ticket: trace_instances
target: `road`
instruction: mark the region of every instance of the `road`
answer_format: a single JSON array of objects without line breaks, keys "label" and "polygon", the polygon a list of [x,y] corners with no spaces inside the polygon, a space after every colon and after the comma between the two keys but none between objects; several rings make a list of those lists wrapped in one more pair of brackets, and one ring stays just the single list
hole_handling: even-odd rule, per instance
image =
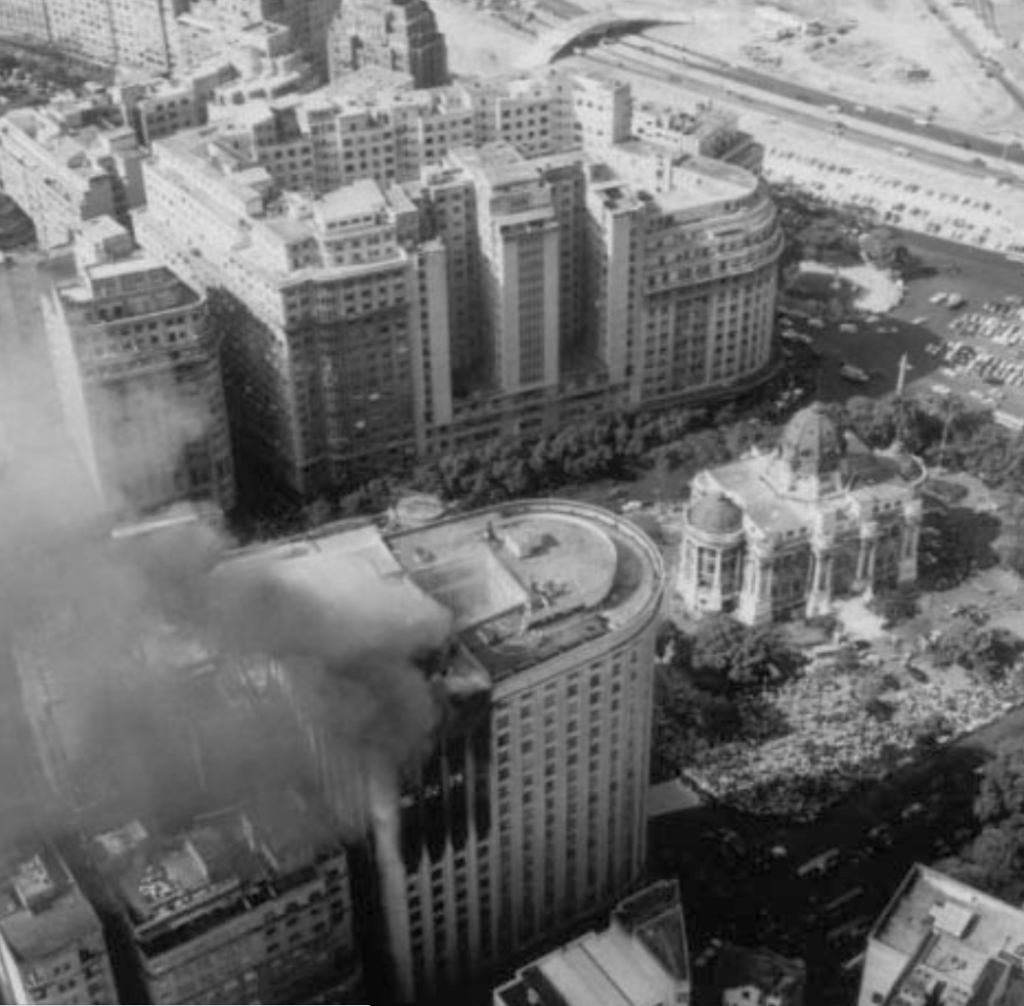
[{"label": "road", "polygon": [[[850,101],[825,91],[802,85],[750,68],[732,65],[671,43],[644,37],[641,42],[629,38],[592,49],[583,59],[605,66],[615,66],[649,79],[684,85],[687,89],[716,98],[730,100],[765,115],[786,118],[814,128],[827,129],[842,121],[845,137],[872,146],[892,151],[894,142],[908,147],[914,156],[936,165],[990,178],[994,174],[992,166],[970,163],[971,158],[981,154],[1024,166],[1024,147],[1018,142],[1000,143],[988,137],[937,124],[923,125],[913,116],[880,107]],[[894,132],[891,136],[879,135],[879,128]],[[953,149],[946,153],[941,152],[942,144]]]},{"label": "road", "polygon": [[[680,878],[691,943],[695,956],[714,937],[752,946],[763,945],[804,958],[809,966],[808,1002],[848,1006],[857,973],[843,975],[840,965],[864,948],[864,931],[881,913],[901,879],[916,862],[933,862],[957,847],[972,825],[971,804],[977,783],[976,768],[1006,737],[1018,737],[1024,728],[1024,709],[1017,709],[993,724],[859,792],[809,826],[788,827],[742,816],[722,807],[685,811],[653,821],[650,832],[652,861]],[[768,869],[748,871],[727,850],[722,838],[725,828],[739,833],[750,852],[762,857],[775,845],[785,846],[788,856]],[[813,857],[830,849],[840,850],[837,865],[823,876],[798,877],[797,869]],[[862,932],[837,937],[836,929],[859,922]],[[921,813],[903,818],[912,804],[924,805]],[[829,910],[829,903],[852,892],[854,896]],[[888,828],[888,836],[870,837],[880,825]]]}]

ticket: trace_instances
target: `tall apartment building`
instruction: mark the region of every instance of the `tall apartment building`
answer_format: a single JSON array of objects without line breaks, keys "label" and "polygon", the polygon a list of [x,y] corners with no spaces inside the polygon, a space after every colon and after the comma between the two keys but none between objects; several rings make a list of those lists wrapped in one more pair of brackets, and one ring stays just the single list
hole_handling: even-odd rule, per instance
[{"label": "tall apartment building", "polygon": [[183,8],[186,0],[40,0],[46,11],[50,43],[93,61],[104,64],[141,67],[157,72],[167,72],[173,68],[173,36],[176,16]]},{"label": "tall apartment building", "polygon": [[[136,220],[142,244],[206,288],[221,285],[246,309],[250,334],[228,341],[235,411],[248,446],[303,493],[329,487],[376,459],[423,451],[442,451],[506,434],[531,435],[614,407],[667,408],[701,395],[712,397],[762,373],[770,361],[777,264],[783,237],[764,183],[742,168],[632,137],[616,142],[629,115],[628,91],[609,81],[579,82],[553,74],[534,79],[466,83],[427,92],[395,87],[375,100],[331,89],[271,102],[254,101],[203,129],[158,142],[146,172],[149,206]],[[374,344],[397,361],[386,373],[368,375],[359,342],[299,334],[341,318],[353,333],[356,315],[324,294],[340,267],[357,267],[366,284],[405,269],[407,294],[391,291],[390,308],[416,319],[393,326],[378,311],[366,325],[385,325]],[[367,245],[373,256],[336,258],[331,234],[349,233],[343,204],[359,205],[373,191],[391,237]],[[199,215],[212,222],[201,231],[190,224]]]},{"label": "tall apartment building", "polygon": [[[445,256],[437,243],[407,247],[400,239],[403,219],[413,218],[416,208],[399,190],[385,191],[368,179],[314,199],[291,193],[279,199],[268,172],[214,131],[189,132],[160,141],[147,168],[148,207],[135,222],[143,246],[206,288],[219,287],[229,296],[231,317],[217,316],[225,338],[224,361],[229,402],[240,446],[272,468],[278,476],[301,492],[318,492],[385,458],[405,457],[420,449],[425,410],[442,423],[449,412]],[[295,171],[305,170],[299,157]]]},{"label": "tall apartment building", "polygon": [[511,394],[528,388],[557,385],[559,378],[561,233],[551,187],[545,183],[537,166],[526,160],[510,144],[494,144],[458,151],[451,160],[471,176],[476,192],[478,239],[481,258],[482,327],[484,357],[495,388]]},{"label": "tall apartment building", "polygon": [[50,38],[48,11],[44,0],[10,0],[0,6],[0,36],[30,39],[35,41],[48,42]]},{"label": "tall apartment building", "polygon": [[619,903],[606,930],[589,933],[519,969],[515,979],[494,990],[493,1006],[681,1006],[689,1006],[692,982],[683,911],[676,882],[659,881]]},{"label": "tall apartment building", "polygon": [[619,163],[619,175],[603,166],[595,174],[588,197],[598,347],[612,381],[627,380],[631,406],[667,407],[697,393],[708,393],[759,373],[770,361],[778,262],[784,241],[773,203],[763,183],[741,168],[702,158],[690,158],[673,166],[671,181],[663,188],[627,184],[622,180],[635,173],[630,162],[643,145],[634,142],[617,146],[608,156],[609,164]]},{"label": "tall apartment building", "polygon": [[141,163],[144,155],[133,130],[108,117],[98,118],[97,110],[79,102],[67,107],[56,103],[42,109],[18,109],[0,118],[0,183],[8,195],[32,218],[40,247],[51,248],[66,244],[84,221],[105,216],[113,217],[126,226],[130,226],[130,211],[144,203]]},{"label": "tall apartment building", "polygon": [[1024,993],[1024,910],[920,864],[910,871],[869,933],[857,1006],[914,1006],[925,1003],[1013,1002]]},{"label": "tall apartment building", "polygon": [[133,960],[118,962],[125,972],[122,984],[145,997],[132,999],[158,1004],[209,1002],[253,1003],[342,1002],[359,995],[360,971],[353,926],[353,908],[346,855],[325,812],[293,790],[275,798],[198,818],[186,831],[166,836],[151,832],[138,819],[92,838],[89,856],[97,891],[96,897]]},{"label": "tall apartment building", "polygon": [[237,41],[239,36],[267,25],[287,29],[291,45],[309,62],[317,79],[326,81],[328,77],[328,32],[341,5],[341,0],[191,0],[178,23],[180,58],[183,66],[193,67],[211,56],[210,46],[216,46],[222,41]]},{"label": "tall apartment building", "polygon": [[233,463],[219,358],[219,340],[209,321],[205,297],[180,279],[170,268],[138,252],[130,235],[109,217],[86,223],[76,243],[73,279],[57,284],[43,300],[43,317],[66,426],[100,495],[112,509],[154,510],[184,499],[207,500],[228,511],[234,503]]},{"label": "tall apartment building", "polygon": [[410,74],[416,88],[430,88],[445,85],[448,80],[447,51],[444,35],[438,30],[436,18],[426,0],[348,0],[342,7],[331,27],[330,44],[330,78],[338,81],[346,75],[365,66],[377,66]]},{"label": "tall apartment building", "polygon": [[[359,784],[369,789],[372,839],[361,860],[357,888],[372,946],[379,950],[389,987],[378,992],[382,1001],[406,1003],[476,975],[614,904],[639,879],[645,856],[645,799],[651,732],[654,642],[663,599],[664,577],[659,551],[634,525],[597,508],[558,500],[508,505],[383,536],[375,527],[323,535],[285,549],[265,549],[261,560],[330,603],[339,582],[333,567],[381,579],[405,613],[420,610],[423,594],[450,612],[455,630],[449,652],[421,662],[446,710],[430,756],[394,790],[372,773],[361,781],[349,770],[339,775],[323,695],[305,686],[308,676],[280,664],[274,669],[304,727],[329,799],[344,812]],[[234,561],[260,562],[259,553]]]},{"label": "tall apartment building", "polygon": [[120,1004],[100,920],[57,851],[46,844],[9,855],[0,876],[0,987],[7,1003],[22,1004]]}]

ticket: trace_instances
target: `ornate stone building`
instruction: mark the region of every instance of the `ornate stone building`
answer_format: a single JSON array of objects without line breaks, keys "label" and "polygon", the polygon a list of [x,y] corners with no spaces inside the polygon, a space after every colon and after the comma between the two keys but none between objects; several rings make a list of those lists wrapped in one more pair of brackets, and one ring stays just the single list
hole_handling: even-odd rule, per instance
[{"label": "ornate stone building", "polygon": [[747,624],[765,623],[782,617],[813,616],[828,611],[834,599],[916,581],[921,511],[920,490],[927,473],[920,461],[895,449],[885,452],[871,451],[853,435],[842,431],[817,403],[793,416],[775,449],[700,473],[693,483],[693,500],[684,517],[678,592],[694,613],[728,612]]}]

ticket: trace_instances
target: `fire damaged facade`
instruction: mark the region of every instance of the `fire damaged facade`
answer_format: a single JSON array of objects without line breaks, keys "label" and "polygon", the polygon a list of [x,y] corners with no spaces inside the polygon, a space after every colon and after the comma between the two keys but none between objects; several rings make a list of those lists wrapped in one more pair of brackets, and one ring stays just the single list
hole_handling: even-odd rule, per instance
[{"label": "fire damaged facade", "polygon": [[371,526],[270,547],[229,561],[226,566],[278,564],[291,590],[319,590],[337,569],[371,571],[384,585],[395,611],[415,614],[439,607],[450,618],[445,640],[413,657],[441,712],[421,746],[426,753],[393,772],[380,752],[357,752],[361,772],[353,772],[352,751],[340,750],[322,688],[309,688],[310,668],[282,660],[272,670],[302,721],[327,799],[341,820],[362,807],[360,826],[371,836],[352,871],[369,947],[378,948],[387,1001],[410,1002],[462,982],[617,902],[639,878],[644,861],[645,795],[650,746],[655,633],[663,596],[663,569],[658,551],[635,526],[595,507],[544,500],[485,510],[386,535]]}]

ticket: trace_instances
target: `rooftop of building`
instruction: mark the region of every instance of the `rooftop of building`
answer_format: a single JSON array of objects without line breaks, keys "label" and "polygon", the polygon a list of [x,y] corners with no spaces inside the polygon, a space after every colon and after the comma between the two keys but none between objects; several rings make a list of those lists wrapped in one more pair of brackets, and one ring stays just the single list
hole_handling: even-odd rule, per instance
[{"label": "rooftop of building", "polygon": [[527,158],[511,143],[504,141],[495,141],[476,147],[462,147],[450,152],[449,160],[464,169],[480,182],[496,188],[538,180],[540,172],[539,162]]},{"label": "rooftop of building", "polygon": [[495,682],[581,646],[637,619],[661,598],[662,566],[656,550],[633,525],[597,508],[552,501],[539,501],[483,510],[392,535],[386,541],[406,576],[453,614],[455,632]]},{"label": "rooftop of building", "polygon": [[784,1001],[805,983],[806,965],[802,960],[789,958],[767,948],[746,948],[727,943],[721,947],[715,962],[715,985],[720,994],[727,990],[748,986],[756,987],[764,996],[778,996]]},{"label": "rooftop of building", "polygon": [[85,938],[95,937],[101,932],[98,918],[63,861],[55,851],[43,844],[34,849],[9,855],[0,868],[0,931],[15,955],[23,961],[42,960],[66,950]]},{"label": "rooftop of building", "polygon": [[789,422],[774,450],[748,456],[702,473],[698,481],[698,495],[723,495],[741,508],[747,520],[766,534],[787,535],[810,530],[825,510],[834,513],[838,519],[853,518],[852,508],[859,512],[896,507],[909,499],[927,474],[919,461],[897,451],[882,452],[869,450],[853,434],[838,430],[825,412],[815,405],[797,413]]},{"label": "rooftop of building", "polygon": [[295,876],[316,863],[324,854],[337,855],[341,849],[326,810],[312,799],[293,790],[270,792],[243,805],[197,818],[187,830],[171,835],[155,834],[138,819],[94,836],[90,846],[91,859],[127,911],[136,935],[148,954],[157,954],[194,937],[251,908],[258,901],[281,894],[296,884]]},{"label": "rooftop of building", "polygon": [[924,1006],[925,1002],[941,1006],[965,1006],[968,1002],[980,1006],[1017,1006],[1024,996],[1024,911],[930,868],[919,865],[914,867],[873,929],[869,938],[902,955],[907,964],[886,1001],[894,1006]]},{"label": "rooftop of building", "polygon": [[604,931],[587,934],[520,970],[517,978],[495,991],[495,1000],[505,1006],[607,1006],[645,1006],[653,1002],[663,1002],[667,985],[685,986],[689,980],[684,920],[676,884],[663,882],[641,892],[634,898],[653,901],[656,911],[637,919],[621,919],[622,905],[617,909],[611,926]]}]

